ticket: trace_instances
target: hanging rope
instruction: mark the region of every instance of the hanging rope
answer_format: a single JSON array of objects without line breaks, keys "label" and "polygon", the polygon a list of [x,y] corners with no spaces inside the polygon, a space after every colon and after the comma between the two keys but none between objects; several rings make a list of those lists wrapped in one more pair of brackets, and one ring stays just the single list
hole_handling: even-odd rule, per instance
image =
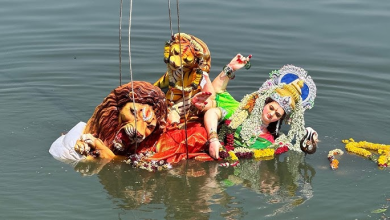
[{"label": "hanging rope", "polygon": [[170,4],[170,0],[168,0],[168,4],[169,16],[170,29],[171,33],[171,38],[173,38],[173,31],[172,26],[171,11]]},{"label": "hanging rope", "polygon": [[[133,103],[133,107],[134,111],[133,113],[135,117],[135,130],[136,134],[138,133],[137,128],[137,110],[135,107],[134,87],[132,70],[131,49],[131,28],[132,8],[132,0],[130,0],[129,13],[129,18],[128,37],[128,45],[129,65],[129,69],[131,85],[131,91]],[[120,84],[121,85],[121,37],[122,16],[123,0],[121,0],[120,3],[120,15],[119,40],[119,46],[120,50],[119,54],[120,58]],[[138,144],[136,141],[135,144],[135,154],[137,151]]]},{"label": "hanging rope", "polygon": [[[186,115],[187,115],[185,107],[185,97],[184,88],[182,91],[183,102],[184,118],[185,140],[186,146],[186,156],[188,161],[188,153],[189,155],[188,149],[188,145],[187,126],[187,122]],[[180,65],[181,75],[181,79],[183,83],[183,88],[184,86],[184,77],[182,61],[182,55],[181,44],[179,43],[179,47]],[[180,28],[180,19],[179,4],[179,0],[176,0],[177,6],[177,17],[178,27],[179,41],[180,41],[181,38],[180,33],[181,35]]]},{"label": "hanging rope", "polygon": [[119,75],[120,73],[119,83],[120,87],[122,84],[122,43],[121,45],[122,39],[122,12],[123,4],[123,0],[120,0],[120,13],[119,30]]},{"label": "hanging rope", "polygon": [[[132,0],[130,0],[129,15],[128,41],[129,64],[130,79],[132,87],[132,93],[133,105],[135,112],[132,113],[136,116],[137,115],[135,106],[134,93],[133,76],[132,72],[131,57],[131,29],[132,7]],[[119,37],[119,62],[120,68],[119,66],[120,76],[120,85],[122,85],[121,78],[122,78],[121,63],[121,55],[122,57],[121,50],[122,46],[121,43],[122,39],[121,38],[122,16],[123,0],[120,0],[120,14]],[[186,155],[188,160],[188,145],[187,124],[187,120],[185,116],[184,118],[185,135],[186,151]],[[178,30],[179,38],[180,40],[180,19],[179,4],[179,0],[176,0],[177,10],[178,26]],[[170,0],[168,0],[169,18],[170,23],[171,37],[173,38],[172,20],[171,15]],[[181,75],[181,79],[183,83],[184,81],[184,76],[182,64],[182,59],[181,59],[180,58]],[[182,90],[184,115],[186,116],[185,102],[185,98],[184,100],[185,95],[184,90]],[[182,58],[181,48],[181,44],[179,44],[180,56]],[[137,147],[138,143],[136,142],[135,150],[135,154],[137,151]],[[137,117],[135,117],[135,124],[137,125],[137,121]],[[137,134],[137,126],[136,126],[135,125],[136,132]]]},{"label": "hanging rope", "polygon": [[[132,5],[133,1],[131,0],[130,0],[129,19],[128,38],[128,45],[129,63],[129,67],[130,77],[132,88],[132,96],[135,120],[135,132],[137,137],[138,132],[137,127],[137,110],[135,107],[134,89],[133,78],[132,70],[131,49],[131,27],[132,9]],[[137,151],[138,144],[136,141],[135,144],[135,154]]]},{"label": "hanging rope", "polygon": [[[134,1],[130,0],[129,18],[128,37],[128,49],[129,61],[129,65],[130,77],[132,85],[133,87],[133,76],[132,72],[131,57],[131,26],[132,10],[132,2]],[[133,93],[133,97],[134,99],[134,95]]]}]

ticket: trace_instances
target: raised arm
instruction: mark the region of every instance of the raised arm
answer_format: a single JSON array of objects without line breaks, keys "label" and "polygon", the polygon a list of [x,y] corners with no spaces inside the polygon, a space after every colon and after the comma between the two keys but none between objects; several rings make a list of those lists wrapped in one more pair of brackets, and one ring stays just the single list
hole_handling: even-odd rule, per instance
[{"label": "raised arm", "polygon": [[237,54],[223,69],[218,76],[214,79],[212,83],[214,90],[216,93],[220,93],[225,91],[229,81],[235,77],[235,72],[243,67],[247,69],[249,69],[251,65],[249,61],[251,60],[252,54],[247,57],[242,56],[241,54]]}]

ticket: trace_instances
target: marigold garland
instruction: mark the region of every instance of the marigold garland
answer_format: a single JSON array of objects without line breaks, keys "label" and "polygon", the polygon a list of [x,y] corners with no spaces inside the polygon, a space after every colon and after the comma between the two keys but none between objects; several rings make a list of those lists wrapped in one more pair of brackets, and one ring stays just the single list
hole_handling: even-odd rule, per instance
[{"label": "marigold garland", "polygon": [[328,159],[330,162],[330,166],[332,170],[334,170],[338,169],[339,161],[336,159],[335,158],[336,155],[343,155],[344,152],[340,149],[336,149],[329,151],[328,155]]},{"label": "marigold garland", "polygon": [[271,148],[261,149],[252,149],[239,147],[227,152],[224,150],[220,151],[220,152],[219,156],[223,159],[227,160],[228,161],[236,161],[240,159],[253,159],[251,158],[258,159],[271,159],[273,158],[275,154],[275,150]]},{"label": "marigold garland", "polygon": [[[390,145],[388,145],[373,143],[365,141],[355,142],[355,140],[351,138],[347,140],[342,140],[343,143],[346,144],[345,147],[347,151],[370,159],[376,162],[379,167],[388,167],[390,164]],[[376,160],[376,155],[371,152],[371,151],[375,151],[379,154],[379,158],[377,159]]]},{"label": "marigold garland", "polygon": [[283,147],[280,147],[276,150],[272,148],[260,149],[253,149],[241,147],[237,147],[229,150],[225,149],[221,149],[219,153],[220,158],[224,159],[228,162],[221,163],[220,166],[226,167],[239,165],[238,164],[240,159],[273,159],[275,155],[283,153],[287,151],[289,149],[285,146],[281,146]]},{"label": "marigold garland", "polygon": [[231,160],[233,161],[237,161],[238,159],[238,158],[233,151],[230,151],[228,152]]},{"label": "marigold garland", "polygon": [[265,158],[270,157],[268,158],[273,158],[274,154],[275,154],[275,150],[270,148],[265,148],[267,149],[260,149],[254,150],[254,158],[256,159]]}]

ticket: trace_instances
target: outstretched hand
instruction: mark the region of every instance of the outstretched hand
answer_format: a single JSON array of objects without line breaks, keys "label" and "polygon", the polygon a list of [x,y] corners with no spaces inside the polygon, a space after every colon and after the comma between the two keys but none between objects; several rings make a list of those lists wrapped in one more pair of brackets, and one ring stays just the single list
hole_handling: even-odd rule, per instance
[{"label": "outstretched hand", "polygon": [[238,54],[229,62],[228,66],[234,71],[236,71],[244,67],[247,69],[249,69],[251,67],[250,60],[252,57],[252,55],[248,55],[248,57],[245,57],[240,54]]},{"label": "outstretched hand", "polygon": [[202,111],[206,106],[208,104],[207,100],[212,94],[209,92],[200,92],[196,94],[191,98],[191,103],[198,109]]}]

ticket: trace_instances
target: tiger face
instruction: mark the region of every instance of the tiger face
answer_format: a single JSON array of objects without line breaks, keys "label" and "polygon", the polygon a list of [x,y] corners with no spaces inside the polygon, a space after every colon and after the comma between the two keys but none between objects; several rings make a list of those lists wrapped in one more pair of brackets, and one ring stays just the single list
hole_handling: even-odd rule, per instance
[{"label": "tiger face", "polygon": [[166,61],[168,68],[169,68],[173,71],[175,71],[179,70],[180,66],[183,66],[183,71],[186,72],[191,70],[194,68],[198,67],[198,60],[202,57],[203,53],[202,55],[199,51],[196,51],[194,46],[189,43],[191,42],[187,41],[181,43],[176,41],[166,49],[168,50],[167,56],[164,57]]},{"label": "tiger face", "polygon": [[192,35],[182,33],[180,35],[176,33],[171,41],[166,42],[164,49],[164,61],[167,65],[167,71],[169,75],[170,79],[169,78],[170,83],[175,84],[176,82],[180,82],[181,74],[187,75],[188,80],[192,81],[196,79],[191,75],[195,75],[196,69],[198,69],[202,71],[209,72],[210,66],[210,53],[206,44],[201,40]]},{"label": "tiger face", "polygon": [[140,143],[154,131],[157,125],[157,119],[155,113],[151,105],[136,103],[128,102],[121,110],[119,114],[119,128],[116,134],[113,142],[116,149],[123,151],[126,147],[136,143]]}]

